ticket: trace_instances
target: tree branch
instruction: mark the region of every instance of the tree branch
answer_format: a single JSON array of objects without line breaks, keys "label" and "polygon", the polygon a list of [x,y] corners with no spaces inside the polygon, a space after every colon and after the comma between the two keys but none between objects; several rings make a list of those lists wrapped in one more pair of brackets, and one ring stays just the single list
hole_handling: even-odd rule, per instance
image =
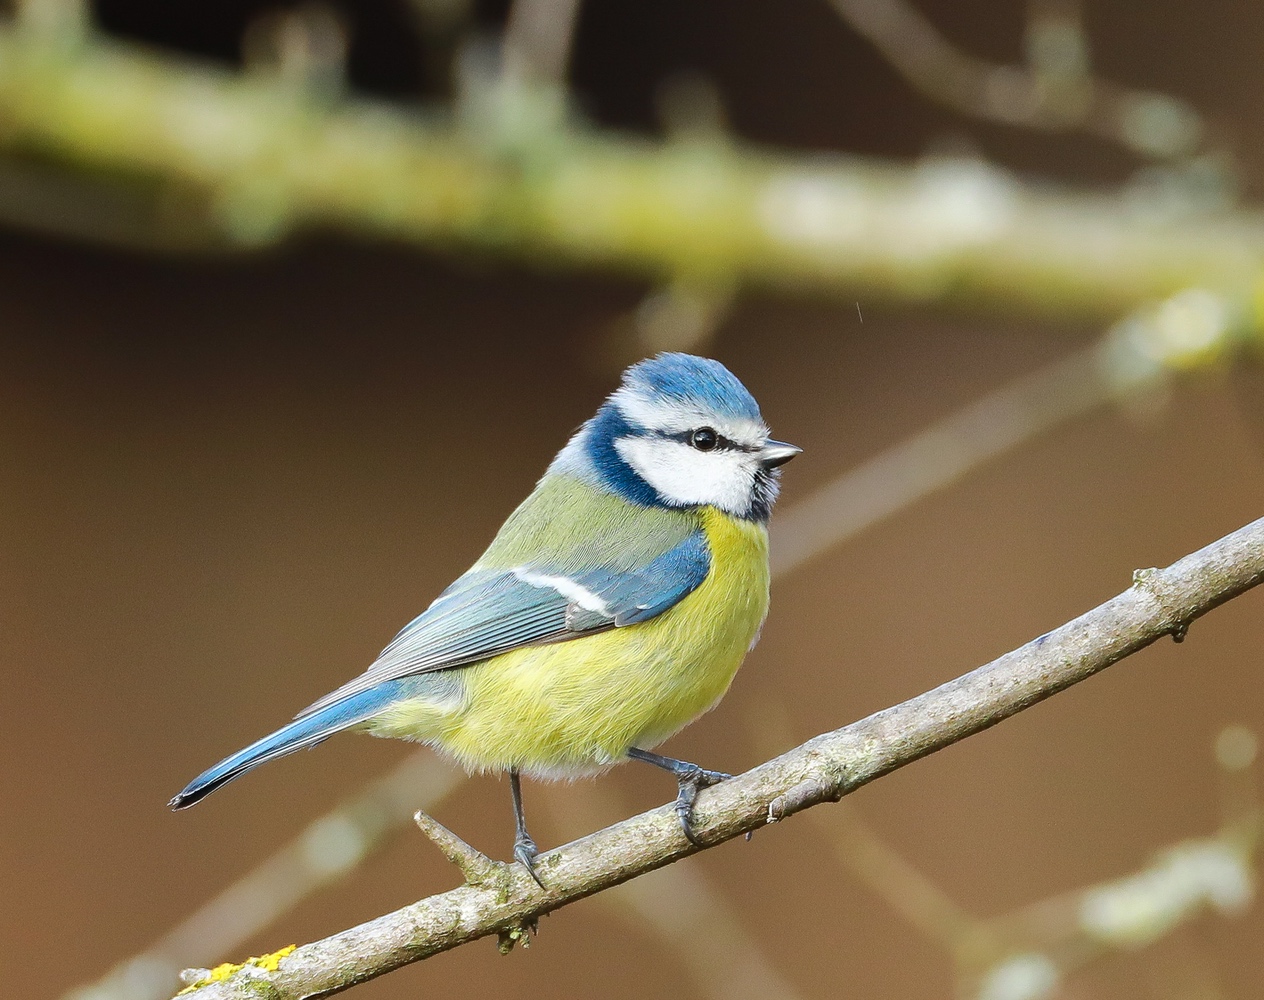
[{"label": "tree branch", "polygon": [[[270,73],[235,73],[95,36],[63,44],[0,22],[0,151],[108,178],[152,195],[153,218],[136,211],[131,242],[198,249],[230,250],[270,245],[296,232],[322,227],[441,248],[463,247],[538,264],[610,270],[654,280],[883,297],[898,301],[966,301],[1056,315],[1107,318],[1194,285],[1230,293],[1248,304],[1264,261],[1264,215],[1247,209],[1213,214],[1173,196],[1148,198],[1144,191],[1094,192],[1043,189],[980,162],[934,160],[915,166],[775,152],[723,140],[651,142],[580,127],[554,114],[555,98],[497,81],[472,81],[454,117],[290,87]],[[0,217],[38,226],[31,204],[7,205],[0,189]]]},{"label": "tree branch", "polygon": [[[1183,638],[1192,621],[1264,580],[1264,522],[1262,518],[1162,570],[1137,570],[1132,587],[1086,614],[963,676],[901,704],[814,739],[765,764],[701,793],[697,813],[699,838],[709,847],[826,801],[832,801],[881,776],[992,725],[1097,672],[1166,635]],[[681,833],[672,806],[666,806],[632,818],[541,856],[536,865],[547,888],[540,890],[518,866],[505,866],[491,883],[452,889],[294,951],[272,971],[255,964],[197,991],[200,1000],[254,1000],[264,991],[276,1000],[292,1000],[334,993],[407,964],[484,936],[499,935],[503,943],[520,937],[538,916],[696,852]]]}]

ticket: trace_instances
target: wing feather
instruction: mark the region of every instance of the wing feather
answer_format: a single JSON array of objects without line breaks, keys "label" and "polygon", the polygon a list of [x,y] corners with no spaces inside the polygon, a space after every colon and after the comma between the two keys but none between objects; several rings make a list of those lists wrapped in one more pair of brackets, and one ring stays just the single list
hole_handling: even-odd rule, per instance
[{"label": "wing feather", "polygon": [[301,718],[382,683],[411,675],[466,666],[521,647],[564,641],[646,621],[669,609],[700,585],[710,570],[710,555],[704,533],[697,530],[680,543],[639,569],[628,571],[598,567],[570,573],[545,565],[521,565],[505,571],[476,569],[457,580],[429,608],[403,629],[363,674],[315,702],[297,716]]}]

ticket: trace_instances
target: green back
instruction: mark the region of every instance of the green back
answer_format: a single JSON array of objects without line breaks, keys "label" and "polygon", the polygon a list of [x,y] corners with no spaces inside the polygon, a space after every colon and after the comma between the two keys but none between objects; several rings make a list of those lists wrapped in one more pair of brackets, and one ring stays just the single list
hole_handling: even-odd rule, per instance
[{"label": "green back", "polygon": [[473,569],[503,570],[526,563],[546,564],[563,571],[601,566],[616,570],[637,569],[679,544],[702,526],[697,512],[637,506],[567,474],[553,474],[544,478],[508,519]]}]

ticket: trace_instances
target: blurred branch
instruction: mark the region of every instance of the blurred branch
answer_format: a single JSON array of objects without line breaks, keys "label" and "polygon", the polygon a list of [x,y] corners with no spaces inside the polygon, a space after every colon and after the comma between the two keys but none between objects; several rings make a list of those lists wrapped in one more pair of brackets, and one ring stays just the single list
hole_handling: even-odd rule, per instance
[{"label": "blurred branch", "polygon": [[551,104],[506,84],[468,86],[454,120],[292,85],[269,71],[239,74],[94,36],[65,42],[11,22],[0,29],[0,150],[124,178],[171,193],[182,225],[205,230],[207,243],[228,249],[266,246],[304,229],[327,227],[448,249],[462,247],[538,263],[610,269],[662,282],[690,278],[724,287],[750,285],[801,292],[855,293],[904,301],[958,300],[1054,314],[1107,317],[1196,284],[1248,296],[1264,265],[1264,217],[1254,212],[1209,213],[1169,192],[1085,193],[1038,188],[978,162],[936,159],[914,167],[757,150],[729,142],[632,140],[575,126]]},{"label": "blurred branch", "polygon": [[473,14],[474,0],[408,0],[407,9],[411,13],[420,49],[420,59],[426,90],[436,94],[447,94],[453,80],[453,61],[462,37],[470,32],[470,21]]},{"label": "blurred branch", "polygon": [[594,361],[611,370],[618,371],[647,356],[663,351],[684,351],[690,353],[708,353],[709,346],[732,311],[736,290],[731,286],[720,286],[713,282],[684,281],[668,282],[651,289],[634,309],[615,318],[599,334],[591,350]]},{"label": "blurred branch", "polygon": [[163,936],[149,948],[115,967],[102,980],[67,993],[64,1000],[140,1000],[168,996],[173,982],[191,960],[205,960],[227,953],[268,925],[298,901],[349,872],[406,822],[419,805],[430,809],[465,777],[458,771],[428,752],[415,752],[396,768],[312,823],[297,838]]},{"label": "blurred branch", "polygon": [[1148,157],[1167,158],[1190,155],[1197,150],[1207,131],[1197,111],[1184,101],[1161,93],[1124,87],[1090,75],[1087,43],[1076,3],[1045,0],[1030,4],[1027,37],[1028,66],[996,65],[969,55],[952,46],[920,11],[908,0],[830,0],[844,20],[879,50],[893,68],[926,98],[970,116],[1011,125],[1050,130],[1081,129]]},{"label": "blurred branch", "polygon": [[826,483],[773,522],[770,558],[776,572],[789,572],[843,539],[851,537],[935,491],[953,483],[984,462],[1014,448],[1053,427],[1112,399],[1116,391],[1101,360],[1105,348],[1101,342],[993,391]]},{"label": "blurred branch", "polygon": [[[1244,726],[1230,725],[1216,737],[1215,752],[1222,783],[1222,822],[1214,836],[1180,842],[1157,851],[1150,865],[1131,875],[1049,898],[994,918],[980,918],[971,914],[876,834],[851,806],[810,813],[819,830],[832,842],[839,860],[851,873],[931,942],[944,950],[955,965],[958,996],[966,1000],[1050,1000],[1071,974],[1108,955],[1128,952],[1170,938],[1178,928],[1208,911],[1228,917],[1241,916],[1255,895],[1258,878],[1255,864],[1264,832],[1264,823],[1253,766],[1258,753],[1258,737]],[[765,703],[750,718],[760,748],[784,742],[788,726],[778,706]],[[1211,973],[1185,955],[1186,974],[1207,980]],[[668,910],[673,887],[664,884],[658,906]],[[674,941],[665,921],[660,930],[667,943]]]},{"label": "blurred branch", "polygon": [[837,815],[821,816],[815,813],[820,829],[830,837],[840,859],[854,875],[927,938],[952,955],[977,948],[982,931],[973,917],[962,910],[947,894],[876,835],[859,817],[854,808],[842,808]]},{"label": "blurred branch", "polygon": [[581,0],[514,0],[509,12],[503,42],[506,72],[523,81],[529,81],[548,86],[561,87],[565,85],[571,47],[578,20]]},{"label": "blurred branch", "polygon": [[[1264,580],[1264,522],[1262,518],[1164,569],[1138,570],[1131,588],[1079,618],[956,680],[849,726],[822,735],[772,761],[702,793],[697,831],[705,844],[714,845],[826,801],[832,801],[889,772],[992,725],[1097,672],[1166,635],[1183,638],[1193,620]],[[671,805],[622,822],[539,857],[537,867],[547,887],[541,890],[519,866],[504,865],[489,883],[461,886],[294,951],[273,972],[254,965],[198,991],[202,1000],[243,1000],[265,991],[278,1000],[332,993],[483,936],[499,935],[503,945],[521,937],[540,915],[690,855],[697,850],[682,835]]]},{"label": "blurred branch", "polygon": [[17,229],[40,232],[87,243],[103,243],[129,249],[178,253],[209,249],[205,232],[174,224],[172,209],[152,187],[95,177],[36,163],[25,162],[0,155],[0,224]]},{"label": "blurred branch", "polygon": [[937,490],[950,486],[980,465],[1077,416],[1114,401],[1141,410],[1165,393],[1171,373],[1210,366],[1231,355],[1252,336],[1247,304],[1235,302],[1203,289],[1187,289],[1158,303],[1149,304],[1125,316],[1096,343],[991,392],[826,483],[773,521],[771,559],[774,573],[789,572],[811,558]]},{"label": "blurred branch", "polygon": [[340,96],[345,86],[346,62],[350,42],[346,27],[336,11],[318,0],[291,9],[272,11],[256,16],[247,27],[242,43],[242,59],[249,73],[272,78],[279,87],[305,93],[314,98],[332,99]]},{"label": "blurred branch", "polygon": [[842,824],[826,816],[819,824],[832,838],[843,863],[890,906],[952,956],[957,968],[959,995],[984,1000],[1037,1000],[1054,995],[1056,987],[1070,974],[1109,953],[1134,950],[1169,936],[1177,927],[1210,910],[1227,916],[1240,915],[1254,895],[1254,863],[1262,833],[1261,814],[1249,771],[1255,755],[1255,736],[1241,727],[1227,727],[1216,743],[1222,773],[1252,793],[1229,798],[1220,830],[1212,836],[1184,841],[1157,852],[1149,865],[1125,877],[1047,899],[1008,914],[984,920],[966,914],[935,885],[870,831],[851,810],[842,810]]}]

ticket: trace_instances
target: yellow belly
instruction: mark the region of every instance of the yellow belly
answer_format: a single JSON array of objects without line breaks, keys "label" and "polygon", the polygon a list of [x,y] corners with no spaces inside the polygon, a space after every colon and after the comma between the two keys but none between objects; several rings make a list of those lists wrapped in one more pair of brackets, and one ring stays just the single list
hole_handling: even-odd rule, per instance
[{"label": "yellow belly", "polygon": [[623,758],[630,747],[651,748],[712,707],[724,694],[760,628],[768,606],[767,533],[762,525],[736,520],[708,507],[701,514],[711,553],[711,569],[702,584],[671,609],[646,622],[558,644],[523,648],[458,670],[463,690],[460,697],[438,702],[417,699],[399,703],[373,719],[367,727],[373,734],[425,741],[448,753],[473,770],[514,768],[542,777],[570,776],[598,770]]}]

